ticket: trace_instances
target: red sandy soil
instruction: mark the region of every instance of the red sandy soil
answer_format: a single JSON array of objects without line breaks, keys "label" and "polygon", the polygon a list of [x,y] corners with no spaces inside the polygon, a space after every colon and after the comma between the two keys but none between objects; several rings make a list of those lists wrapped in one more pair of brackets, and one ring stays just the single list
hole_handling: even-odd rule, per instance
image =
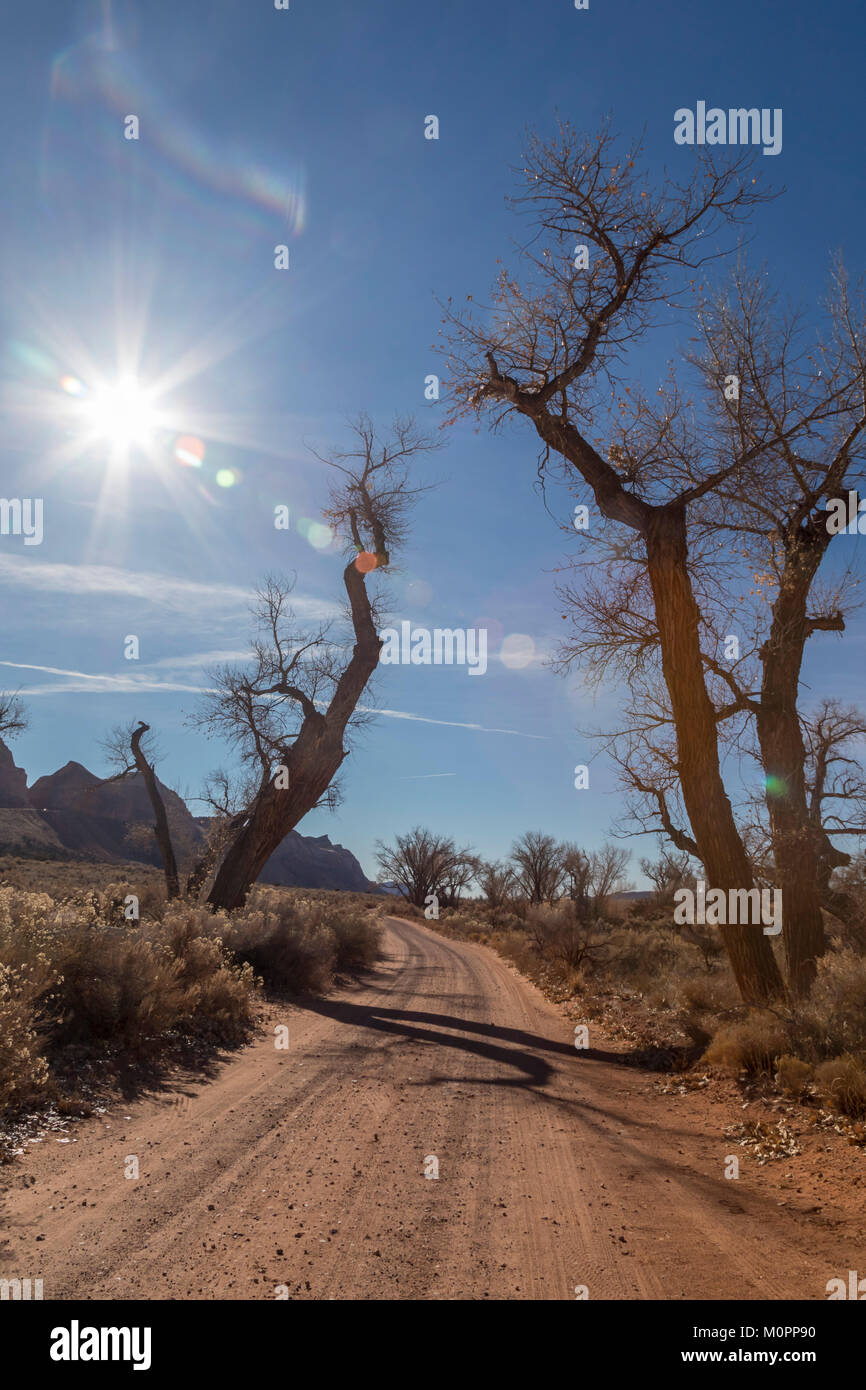
[{"label": "red sandy soil", "polygon": [[[185,1083],[75,1124],[65,1145],[50,1135],[0,1172],[0,1277],[43,1277],[45,1299],[274,1299],[282,1286],[300,1299],[575,1299],[575,1286],[586,1286],[590,1299],[825,1299],[827,1280],[865,1269],[863,1152],[832,1132],[802,1129],[802,1153],[763,1165],[723,1133],[731,1122],[774,1115],[757,1103],[744,1110],[733,1084],[664,1095],[659,1076],[636,1069],[591,1023],[589,1052],[573,1046],[573,1021],[484,946],[446,941],[417,923],[388,918],[384,935],[385,959],[360,982],[321,1000],[269,1006],[265,1033],[226,1061],[212,1082]],[[276,1049],[273,1028],[288,1025],[290,1049]],[[738,1180],[723,1176],[730,1152],[741,1159]],[[140,1161],[137,1180],[123,1176],[130,1154]],[[427,1156],[438,1159],[439,1178],[424,1177]]]}]

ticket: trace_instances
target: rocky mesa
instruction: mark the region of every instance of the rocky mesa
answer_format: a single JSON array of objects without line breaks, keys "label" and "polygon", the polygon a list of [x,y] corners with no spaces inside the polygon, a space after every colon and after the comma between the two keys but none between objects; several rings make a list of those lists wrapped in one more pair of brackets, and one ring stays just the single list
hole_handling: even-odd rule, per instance
[{"label": "rocky mesa", "polygon": [[[120,781],[104,781],[77,761],[69,761],[54,773],[40,777],[28,788],[26,771],[16,765],[10,749],[0,739],[0,853],[39,858],[65,858],[106,862],[132,860],[156,865],[160,863],[152,829],[153,814],[142,778],[137,772]],[[308,837],[292,830],[268,861],[259,880],[284,886],[359,891],[373,890],[354,854],[325,835]],[[193,816],[181,796],[159,782],[178,855],[183,860],[193,856],[204,840],[209,818]]]}]

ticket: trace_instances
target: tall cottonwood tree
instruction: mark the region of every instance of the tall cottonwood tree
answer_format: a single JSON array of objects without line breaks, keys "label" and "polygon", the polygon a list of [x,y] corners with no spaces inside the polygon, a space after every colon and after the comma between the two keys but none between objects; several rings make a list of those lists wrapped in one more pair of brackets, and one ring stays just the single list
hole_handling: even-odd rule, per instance
[{"label": "tall cottonwood tree", "polygon": [[[721,165],[706,151],[699,154],[690,179],[652,190],[636,169],[639,147],[619,156],[608,126],[597,137],[580,138],[564,124],[551,141],[532,138],[524,163],[525,191],[515,202],[532,213],[534,236],[523,254],[526,273],[521,282],[503,270],[488,321],[480,326],[471,313],[447,310],[452,365],[459,408],[493,412],[496,421],[516,412],[531,422],[543,447],[537,468],[542,481],[554,453],[565,477],[587,485],[602,516],[634,533],[625,545],[646,591],[663,679],[673,741],[672,774],[682,794],[691,832],[679,847],[699,856],[714,888],[751,887],[752,871],[721,774],[718,729],[719,711],[711,695],[690,557],[690,521],[726,484],[741,485],[758,459],[767,457],[769,429],[777,456],[807,433],[802,415],[790,421],[767,414],[763,431],[737,428],[738,413],[726,407],[739,364],[717,363],[715,387],[729,423],[724,450],[682,451],[683,412],[674,392],[673,409],[655,414],[624,398],[616,379],[629,343],[659,321],[662,304],[700,299],[702,266],[717,250],[712,239],[719,222],[739,222],[759,199],[747,154]],[[782,980],[769,942],[754,927],[729,925],[721,931],[741,991],[746,999],[765,1000],[783,992]],[[607,389],[643,441],[613,439],[607,450],[591,432],[607,414],[601,391]]]},{"label": "tall cottonwood tree", "polygon": [[[531,137],[524,161],[524,192],[517,202],[532,215],[534,237],[522,254],[526,273],[522,284],[505,269],[499,277],[490,321],[480,325],[470,312],[447,311],[451,369],[460,408],[523,416],[534,428],[543,448],[538,471],[543,472],[553,451],[567,471],[589,486],[601,515],[638,533],[653,598],[662,665],[677,733],[679,776],[692,830],[713,887],[751,887],[751,869],[721,776],[715,714],[706,686],[699,636],[699,613],[688,571],[687,508],[718,482],[725,471],[711,465],[703,477],[676,490],[657,483],[650,470],[632,484],[590,438],[602,383],[608,380],[630,341],[644,332],[673,290],[671,272],[694,273],[704,260],[719,222],[740,220],[760,198],[750,179],[748,155],[721,165],[703,150],[691,176],[681,185],[668,179],[657,193],[638,172],[639,145],[620,155],[608,124],[597,136],[582,137],[563,123],[550,142]],[[749,927],[727,926],[722,933],[743,997],[764,1000],[783,993],[782,979],[768,939]],[[588,268],[579,251],[589,248]]]},{"label": "tall cottonwood tree", "polygon": [[[705,673],[722,741],[735,744],[745,721],[756,733],[775,863],[774,880],[783,889],[785,950],[789,988],[797,995],[807,992],[825,945],[820,898],[821,860],[833,850],[813,828],[806,796],[805,747],[797,702],[806,643],[816,634],[842,631],[851,575],[837,573],[831,585],[819,583],[819,570],[835,533],[828,523],[835,497],[844,493],[862,468],[866,390],[861,349],[863,312],[853,304],[844,275],[837,266],[823,314],[824,340],[773,299],[764,276],[749,275],[741,264],[721,293],[698,308],[695,327],[704,350],[686,359],[698,371],[703,409],[685,402],[675,383],[666,385],[655,404],[635,395],[616,430],[616,459],[629,478],[640,479],[647,459],[664,456],[668,469],[695,475],[700,458],[726,459],[738,452],[749,460],[689,509],[689,572],[700,614],[700,634]],[[564,585],[562,599],[575,619],[575,642],[563,644],[562,665],[582,657],[601,671],[614,666],[632,688],[629,730],[641,732],[657,763],[654,774],[630,752],[631,787],[654,796],[660,813],[677,771],[675,752],[659,733],[674,722],[660,683],[641,684],[659,643],[651,592],[633,550],[600,574],[597,564],[585,585]],[[727,376],[738,384],[730,397],[720,388]]]},{"label": "tall cottonwood tree", "polygon": [[817,960],[825,948],[819,881],[826,843],[814,831],[806,789],[806,749],[798,704],[806,643],[817,633],[845,630],[845,584],[822,593],[815,582],[835,533],[828,524],[830,503],[858,479],[863,467],[866,418],[866,368],[862,306],[853,304],[844,273],[838,267],[827,306],[824,339],[806,331],[792,314],[779,310],[759,277],[735,276],[732,292],[709,307],[702,317],[706,347],[702,366],[706,377],[718,379],[723,363],[738,376],[740,395],[727,427],[740,446],[755,452],[743,477],[726,479],[710,502],[708,519],[718,532],[749,537],[748,552],[763,579],[771,616],[758,652],[761,671],[757,699],[741,690],[741,703],[754,715],[763,771],[776,874],[783,893],[788,986],[794,994],[806,993],[814,978]]},{"label": "tall cottonwood tree", "polygon": [[[239,756],[242,770],[236,779],[220,769],[209,778],[206,798],[216,815],[203,851],[189,872],[185,891],[194,898],[206,891],[211,908],[241,907],[269,857],[298,822],[317,804],[334,804],[337,794],[335,779],[347,754],[347,730],[366,719],[358,704],[378,665],[381,643],[378,634],[376,596],[367,587],[390,566],[393,549],[406,538],[413,502],[426,487],[410,483],[413,460],[438,447],[410,418],[396,417],[388,434],[381,438],[366,415],[354,422],[355,448],[318,457],[336,473],[325,517],[344,538],[349,557],[342,573],[351,635],[344,640],[325,623],[314,630],[301,628],[290,603],[295,580],[269,577],[258,594],[254,614],[256,629],[248,664],[222,667],[208,674],[213,687],[192,723],[226,742]],[[112,781],[140,772],[154,811],[154,829],[163,862],[169,898],[180,896],[179,873],[169,824],[146,737],[150,726],[142,722],[114,732],[105,746],[119,770]],[[462,879],[451,884],[458,897]]]}]

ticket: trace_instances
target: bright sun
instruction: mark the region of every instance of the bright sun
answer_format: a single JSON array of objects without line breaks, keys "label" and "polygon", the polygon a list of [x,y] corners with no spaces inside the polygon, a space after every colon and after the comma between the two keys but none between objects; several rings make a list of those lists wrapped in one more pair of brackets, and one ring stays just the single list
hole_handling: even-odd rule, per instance
[{"label": "bright sun", "polygon": [[132,376],[98,387],[82,405],[83,413],[92,436],[107,443],[120,451],[127,451],[132,448],[147,449],[152,445],[155,433],[160,426],[160,417],[151,393]]}]

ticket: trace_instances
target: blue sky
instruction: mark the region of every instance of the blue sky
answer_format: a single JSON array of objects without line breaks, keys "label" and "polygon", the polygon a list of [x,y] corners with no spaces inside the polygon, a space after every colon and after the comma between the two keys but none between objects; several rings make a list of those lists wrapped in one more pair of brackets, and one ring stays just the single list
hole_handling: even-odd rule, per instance
[{"label": "blue sky", "polygon": [[[79,5],[52,0],[37,7],[17,6],[4,25],[0,365],[4,425],[2,495],[45,498],[44,543],[0,536],[0,578],[5,596],[0,681],[26,692],[32,726],[12,750],[32,780],[72,758],[103,771],[98,741],[112,725],[141,717],[160,733],[163,779],[192,797],[226,752],[186,726],[208,660],[245,649],[249,592],[268,570],[297,571],[299,609],[314,617],[340,598],[341,552],[309,543],[326,496],[323,469],[306,447],[346,441],[344,419],[363,408],[383,425],[397,409],[437,427],[445,408],[424,401],[424,376],[437,370],[438,298],[483,297],[519,228],[504,206],[526,127],[551,130],[555,112],[593,129],[608,111],[626,137],[645,129],[648,162],[658,172],[692,156],[673,144],[673,111],[697,101],[784,109],[783,153],[762,163],[783,197],[755,214],[750,258],[768,263],[783,291],[809,304],[823,292],[829,254],[841,246],[853,274],[863,272],[862,60],[865,18],[851,3],[676,4],[669,0],[593,0],[585,13],[566,0],[330,3],[294,0],[286,13],[261,0],[167,0]],[[593,752],[580,732],[614,719],[615,691],[596,699],[543,667],[561,626],[553,573],[567,542],[533,490],[537,444],[524,424],[494,436],[462,424],[424,468],[441,486],[423,499],[392,590],[394,615],[431,627],[489,626],[492,657],[507,634],[531,637],[537,659],[517,670],[493,658],[483,678],[452,667],[383,668],[368,703],[412,717],[383,716],[359,738],[344,773],[345,802],[336,814],[313,813],[298,828],[344,842],[373,873],[373,843],[421,821],[497,857],[527,827],[597,846],[619,806],[612,773],[595,762],[589,792],[573,789],[573,768]],[[92,390],[135,356],[141,381],[168,381],[170,425],[158,450],[120,467],[104,440],[82,449],[70,420],[69,378]],[[856,697],[864,628],[856,618],[846,639],[815,638],[807,673],[818,693]],[[186,434],[205,443],[203,467],[182,466],[173,447]],[[291,507],[291,530],[273,529],[274,504]],[[123,140],[123,117],[139,115],[140,140]],[[290,245],[290,270],[274,270],[273,247]],[[125,635],[140,637],[140,661],[123,660]],[[440,117],[440,140],[422,138],[427,113]],[[638,368],[659,371],[649,344]]]}]

